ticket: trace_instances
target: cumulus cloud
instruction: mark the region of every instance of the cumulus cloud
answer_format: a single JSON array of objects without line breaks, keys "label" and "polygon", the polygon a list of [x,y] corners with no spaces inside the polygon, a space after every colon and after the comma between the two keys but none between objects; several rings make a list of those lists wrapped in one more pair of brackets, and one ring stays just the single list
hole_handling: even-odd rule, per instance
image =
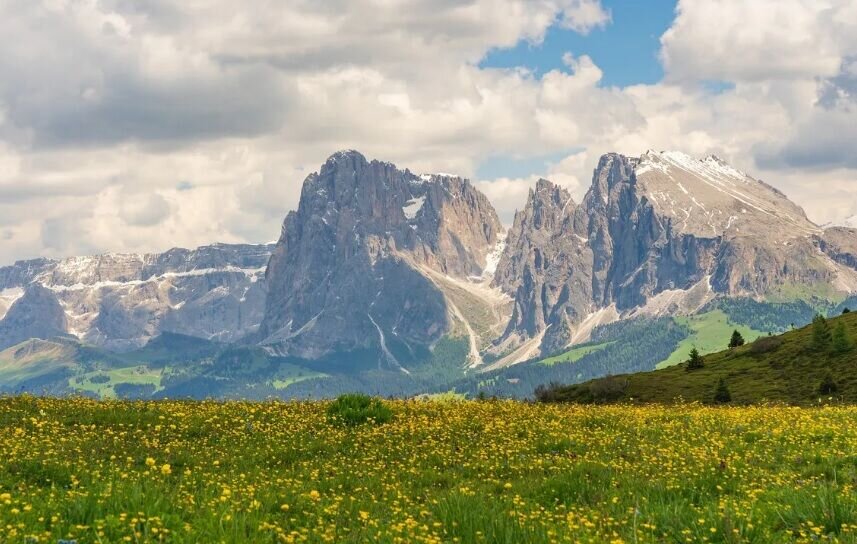
[{"label": "cumulus cloud", "polygon": [[760,81],[831,76],[838,70],[843,53],[855,45],[854,27],[857,10],[851,0],[756,0],[749,2],[742,0],[683,0],[679,3],[675,23],[662,37],[662,58],[670,80],[689,80]]},{"label": "cumulus cloud", "polygon": [[[603,85],[603,72],[590,57],[569,51],[562,68],[537,77],[526,69],[479,68],[486,52],[525,41],[539,43],[554,24],[584,34],[610,24],[611,14],[596,0],[391,0],[267,1],[247,6],[224,0],[181,2],[177,0],[6,0],[0,8],[0,176],[0,263],[25,256],[78,254],[96,251],[146,251],[224,241],[269,241],[277,236],[284,214],[297,204],[301,183],[334,150],[350,147],[419,172],[450,171],[473,177],[479,165],[492,157],[566,157],[525,178],[482,179],[478,183],[508,221],[539,175],[569,187],[580,200],[601,152],[638,154],[649,148],[676,148],[699,155],[715,152],[783,189],[821,219],[840,210],[806,183],[815,179],[847,193],[855,165],[847,152],[847,141],[822,138],[824,123],[836,123],[840,134],[848,134],[854,89],[848,59],[857,54],[852,28],[857,10],[848,0],[717,1],[681,0],[674,25],[661,39],[666,81],[620,89]],[[704,84],[713,79],[735,83],[723,92],[712,92]],[[806,148],[808,134],[821,143]]]},{"label": "cumulus cloud", "polygon": [[158,193],[150,193],[139,195],[124,195],[121,199],[119,207],[119,214],[122,219],[130,225],[139,226],[151,226],[158,225],[170,215],[170,205],[163,196]]}]

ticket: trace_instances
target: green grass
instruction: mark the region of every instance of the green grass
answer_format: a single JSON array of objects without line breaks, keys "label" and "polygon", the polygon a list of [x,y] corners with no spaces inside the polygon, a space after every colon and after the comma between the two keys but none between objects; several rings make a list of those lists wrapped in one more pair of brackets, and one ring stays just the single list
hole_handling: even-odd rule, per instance
[{"label": "green grass", "polygon": [[270,382],[272,387],[278,390],[283,390],[294,384],[311,379],[328,377],[328,374],[306,371],[304,374],[291,376],[273,380]]},{"label": "green grass", "polygon": [[[704,368],[687,372],[684,364],[649,372],[616,376],[559,388],[551,400],[579,402],[597,402],[601,400],[670,403],[678,400],[711,402],[718,380],[724,379],[732,395],[732,402],[740,404],[768,402],[781,402],[800,405],[808,405],[827,401],[828,396],[839,402],[857,402],[857,348],[838,354],[828,351],[819,352],[812,347],[812,327],[808,326],[776,337],[762,337],[757,342],[774,342],[775,346],[764,352],[751,344],[732,350],[726,350],[705,356]],[[857,340],[857,312],[829,320],[832,328],[839,322],[844,323],[852,340]],[[819,395],[819,385],[829,372],[839,388],[833,395]]]},{"label": "green grass", "polygon": [[[75,376],[69,379],[69,387],[77,391],[83,391],[96,394],[100,398],[116,398],[115,386],[119,384],[148,385],[153,385],[156,391],[161,390],[161,376],[169,369],[152,369],[144,365],[137,366],[89,372]],[[106,377],[108,381],[101,382],[97,381],[93,382],[91,378],[97,378]]]},{"label": "green grass", "polygon": [[326,402],[269,402],[104,401],[24,397],[0,397],[0,542],[11,544],[71,540],[81,543],[276,543],[283,542],[520,544],[631,542],[645,544],[684,542],[779,544],[791,542],[857,542],[857,408],[836,406],[822,408],[665,406],[570,406],[501,401],[473,402],[382,401],[392,417],[380,426],[368,421],[349,426],[329,414],[337,404]]},{"label": "green grass", "polygon": [[678,317],[674,319],[680,324],[687,326],[692,332],[690,336],[681,342],[675,351],[664,361],[658,364],[656,368],[666,368],[686,361],[690,350],[695,346],[703,355],[720,351],[727,347],[732,332],[737,329],[748,343],[764,334],[746,326],[731,323],[728,316],[720,309],[688,317]]},{"label": "green grass", "polygon": [[592,353],[599,351],[609,346],[612,342],[607,342],[598,344],[579,346],[561,354],[546,358],[546,359],[539,361],[540,364],[550,366],[561,363],[573,363]]}]

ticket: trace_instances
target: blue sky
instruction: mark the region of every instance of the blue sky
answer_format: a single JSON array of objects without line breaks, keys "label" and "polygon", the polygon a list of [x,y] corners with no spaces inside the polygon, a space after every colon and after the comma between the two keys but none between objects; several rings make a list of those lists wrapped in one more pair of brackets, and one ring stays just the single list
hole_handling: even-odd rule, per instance
[{"label": "blue sky", "polygon": [[603,0],[603,6],[611,11],[612,20],[606,27],[594,29],[586,35],[554,25],[547,32],[543,43],[538,44],[522,41],[511,49],[494,49],[479,65],[483,67],[527,67],[538,77],[554,69],[565,69],[562,58],[567,51],[576,56],[589,55],[604,73],[602,85],[623,87],[635,84],[654,84],[662,79],[663,71],[658,58],[660,36],[669,28],[675,17],[676,0]]},{"label": "blue sky", "polygon": [[[479,65],[485,68],[502,68],[525,67],[538,78],[554,69],[568,70],[563,61],[564,53],[570,53],[576,57],[587,54],[603,72],[602,86],[624,87],[637,84],[655,84],[663,78],[664,72],[658,56],[660,48],[660,37],[671,25],[675,17],[676,0],[603,0],[602,5],[611,12],[611,22],[602,28],[595,28],[585,35],[555,24],[547,30],[543,43],[534,44],[524,39],[512,48],[492,50]],[[558,162],[564,157],[582,149],[570,149],[560,153],[523,159],[507,156],[490,157],[478,165],[476,176],[480,179],[493,179],[503,177],[525,177],[547,172],[551,164]]]}]

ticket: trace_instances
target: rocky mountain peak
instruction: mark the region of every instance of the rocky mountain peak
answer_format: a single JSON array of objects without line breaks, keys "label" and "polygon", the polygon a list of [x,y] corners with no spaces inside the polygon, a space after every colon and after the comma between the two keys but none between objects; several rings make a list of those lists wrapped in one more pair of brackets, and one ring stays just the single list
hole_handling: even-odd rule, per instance
[{"label": "rocky mountain peak", "polygon": [[807,219],[802,209],[789,200],[783,193],[735,168],[713,154],[701,160],[676,151],[649,151],[636,160],[629,161],[633,166],[633,177],[639,186],[638,195],[646,198],[663,218],[670,221],[672,228],[699,236],[761,236],[765,238],[776,238],[780,241],[796,237],[819,234],[820,229]]},{"label": "rocky mountain peak", "polygon": [[664,293],[669,293],[669,311],[693,312],[715,296],[773,297],[791,285],[825,285],[844,293],[857,291],[857,236],[847,229],[828,229],[820,239],[821,230],[808,220],[801,209],[772,187],[749,176],[713,155],[698,160],[678,151],[648,151],[636,159],[611,152],[601,157],[594,171],[591,185],[580,206],[561,204],[568,196],[548,182],[540,181],[529,196],[527,206],[516,215],[494,282],[515,297],[514,314],[499,346],[506,350],[516,345],[522,350],[535,338],[544,354],[585,338],[585,330],[597,319],[662,311]]},{"label": "rocky mountain peak", "polygon": [[[508,327],[498,343],[500,352],[510,349],[523,350],[522,358],[528,355],[528,338],[538,338],[535,348],[550,350],[569,342],[572,338],[574,325],[580,321],[591,306],[591,256],[587,239],[576,232],[573,220],[578,208],[567,190],[543,178],[529,194],[525,208],[516,214],[494,277],[494,284],[513,296],[515,300],[512,314]],[[548,331],[548,335],[542,339],[538,336]]]},{"label": "rocky mountain peak", "polygon": [[488,263],[488,257],[502,235],[502,226],[490,202],[466,179],[441,174],[417,176],[388,162],[370,161],[355,151],[335,153],[317,172],[306,177],[298,210],[288,215],[267,272],[269,290],[266,316],[261,329],[265,343],[272,349],[314,359],[333,352],[363,350],[382,352],[386,361],[396,367],[401,356],[394,355],[395,346],[425,346],[437,340],[449,327],[450,321],[442,293],[425,274],[436,273],[455,278],[481,277]]}]

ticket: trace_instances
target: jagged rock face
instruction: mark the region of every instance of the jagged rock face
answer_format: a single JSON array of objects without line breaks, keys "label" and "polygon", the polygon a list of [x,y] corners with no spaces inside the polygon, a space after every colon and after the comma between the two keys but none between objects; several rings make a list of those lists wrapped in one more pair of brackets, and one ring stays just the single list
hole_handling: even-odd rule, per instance
[{"label": "jagged rock face", "polygon": [[547,329],[543,344],[545,350],[552,350],[568,344],[572,336],[574,325],[580,322],[592,308],[592,253],[585,240],[574,232],[573,219],[577,206],[567,191],[545,180],[539,180],[534,191],[530,191],[525,209],[515,214],[513,225],[508,234],[505,251],[500,260],[494,279],[495,284],[515,296],[512,317],[503,337],[519,341],[523,337],[532,337]]},{"label": "jagged rock face", "polygon": [[620,311],[643,305],[649,297],[663,290],[688,288],[702,280],[711,264],[717,245],[717,239],[695,236],[692,231],[675,226],[673,217],[658,213],[649,194],[642,190],[635,173],[635,162],[619,154],[609,154],[602,157],[594,173],[592,185],[575,217],[575,226],[588,240],[593,253],[593,298],[599,307],[615,304]]},{"label": "jagged rock face", "polygon": [[418,176],[387,163],[367,160],[360,154],[352,151],[333,154],[317,173],[305,179],[298,210],[287,215],[280,240],[274,250],[266,276],[269,287],[265,317],[260,330],[264,345],[280,353],[316,359],[333,353],[366,350],[381,354],[394,367],[402,356],[395,353],[414,353],[415,347],[431,345],[450,329],[449,309],[439,288],[421,272],[421,267],[457,278],[480,276],[503,229],[491,204],[468,181],[444,175]]},{"label": "jagged rock face", "polygon": [[[541,181],[524,211],[517,215],[494,282],[515,296],[515,312],[505,336],[533,337],[544,331],[542,353],[564,348],[575,327],[594,309],[613,307],[621,314],[634,314],[661,294],[686,292],[696,302],[715,295],[766,298],[796,286],[827,285],[844,292],[857,290],[854,269],[857,239],[849,229],[821,229],[809,221],[801,210],[777,190],[734,169],[715,157],[697,160],[675,152],[647,153],[637,160],[617,154],[604,155],[595,169],[592,184],[580,206],[569,205],[563,190]],[[547,260],[549,266],[535,266]]]},{"label": "jagged rock face", "polygon": [[31,338],[45,339],[64,335],[67,326],[65,313],[54,293],[38,284],[32,284],[25,291],[22,296],[13,303],[4,318],[0,323],[0,351]]},{"label": "jagged rock face", "polygon": [[708,277],[715,292],[727,295],[765,297],[788,285],[833,283],[837,275],[814,247],[814,239],[822,230],[807,219],[802,210],[773,188],[730,167],[714,156],[699,161],[675,152],[649,153],[637,160],[613,154],[603,157],[595,173],[592,189],[585,199],[576,226],[586,225],[595,257],[593,294],[600,305],[615,303],[620,310],[642,305],[653,295],[667,289],[687,289]]},{"label": "jagged rock face", "polygon": [[835,271],[837,275],[837,285],[843,290],[851,292],[857,291],[857,274],[850,271],[857,271],[857,228],[838,227],[826,228],[821,235],[816,238],[819,249],[834,261],[843,267],[847,268],[847,272],[840,268]]},{"label": "jagged rock face", "polygon": [[[216,244],[192,250],[174,249],[158,254],[110,254],[54,260],[41,259],[20,262],[0,269],[0,298],[8,307],[24,294],[28,286],[39,285],[51,292],[62,309],[65,319],[63,331],[89,343],[117,350],[134,349],[162,332],[173,332],[222,341],[235,341],[258,330],[264,310],[265,289],[263,274],[273,246]],[[9,309],[1,324],[7,322],[13,310]]]},{"label": "jagged rock face", "polygon": [[857,228],[833,227],[825,229],[822,235],[818,239],[820,248],[829,256],[836,261],[851,268],[857,269]]}]

